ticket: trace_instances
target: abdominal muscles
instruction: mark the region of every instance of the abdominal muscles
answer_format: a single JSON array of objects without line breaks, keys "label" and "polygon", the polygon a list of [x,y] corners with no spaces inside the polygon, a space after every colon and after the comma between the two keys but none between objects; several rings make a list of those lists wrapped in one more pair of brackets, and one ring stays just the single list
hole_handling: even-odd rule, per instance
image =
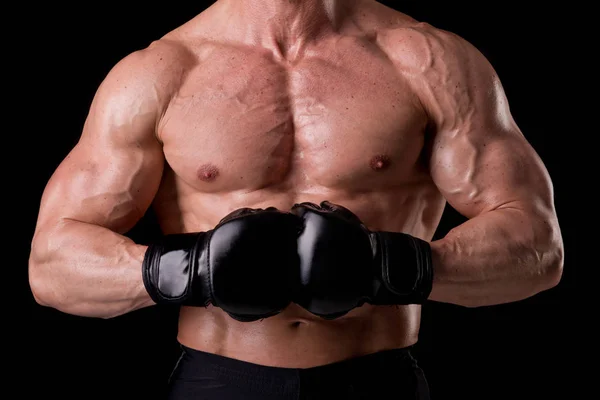
[{"label": "abdominal muscles", "polygon": [[203,308],[182,307],[180,317],[178,341],[188,347],[228,357],[264,365],[292,368],[307,368],[368,354],[383,350],[410,346],[417,341],[420,318],[420,306],[375,306],[365,305],[336,320],[326,321],[307,312],[293,303],[279,315],[254,322],[241,322],[231,319],[228,315],[213,307]]}]

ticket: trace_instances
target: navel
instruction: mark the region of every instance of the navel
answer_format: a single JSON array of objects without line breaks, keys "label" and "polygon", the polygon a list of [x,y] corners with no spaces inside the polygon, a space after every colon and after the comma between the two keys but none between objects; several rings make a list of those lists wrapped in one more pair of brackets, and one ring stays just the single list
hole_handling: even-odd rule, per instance
[{"label": "navel", "polygon": [[372,170],[377,171],[382,171],[387,169],[391,165],[391,161],[389,157],[386,155],[381,154],[374,156],[370,161],[370,166]]},{"label": "navel", "polygon": [[219,173],[219,171],[217,167],[211,164],[203,164],[198,170],[198,175],[199,179],[205,182],[213,182],[218,177]]}]

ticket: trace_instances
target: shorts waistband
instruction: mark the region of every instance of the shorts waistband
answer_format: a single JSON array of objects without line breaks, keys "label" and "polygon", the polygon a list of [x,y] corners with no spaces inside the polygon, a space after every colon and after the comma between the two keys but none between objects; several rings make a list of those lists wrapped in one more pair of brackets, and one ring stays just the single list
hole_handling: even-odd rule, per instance
[{"label": "shorts waistband", "polygon": [[402,365],[411,366],[416,362],[411,353],[412,346],[403,348],[384,350],[374,353],[355,357],[324,365],[307,368],[296,368],[276,367],[256,364],[194,349],[181,345],[183,351],[188,360],[200,369],[229,374],[253,376],[253,380],[262,377],[269,380],[278,379],[288,379],[297,377],[299,373],[306,375],[316,374],[321,375],[333,375],[359,373],[364,376],[365,372],[377,373],[388,366],[398,366]]},{"label": "shorts waistband", "polygon": [[261,365],[248,362],[216,354],[206,352],[190,348],[183,345],[180,345],[188,362],[192,363],[200,369],[226,373],[229,374],[234,373],[242,375],[250,375],[254,378],[263,377],[273,378],[278,377],[285,379],[296,376],[298,370],[293,368],[283,368]]}]

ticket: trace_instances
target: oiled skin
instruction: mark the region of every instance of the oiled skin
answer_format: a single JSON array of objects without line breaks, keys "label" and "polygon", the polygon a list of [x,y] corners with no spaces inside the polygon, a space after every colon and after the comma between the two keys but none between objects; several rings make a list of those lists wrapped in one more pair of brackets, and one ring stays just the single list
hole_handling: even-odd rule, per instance
[{"label": "oiled skin", "polygon": [[[123,236],[152,205],[164,233],[208,231],[227,213],[242,207],[289,209],[296,202],[332,200],[354,211],[371,230],[402,231],[430,242],[447,202],[469,219],[442,239],[432,242],[435,277],[431,300],[471,306],[498,304],[522,299],[557,285],[562,272],[563,245],[554,206],[551,180],[543,164],[513,120],[499,78],[484,57],[465,40],[371,1],[237,1],[221,0],[195,18],[145,48],[124,58],[110,71],[94,98],[80,141],[56,170],[44,191],[29,266],[31,288],[38,302],[72,314],[108,318],[153,305],[141,281],[141,262],[146,248]],[[323,321],[293,304],[278,316],[250,323],[234,321],[218,308],[181,308],[178,340],[189,347],[261,364],[286,367],[310,367],[390,348],[406,347],[418,341],[420,306],[377,307],[366,305],[335,321]]]}]

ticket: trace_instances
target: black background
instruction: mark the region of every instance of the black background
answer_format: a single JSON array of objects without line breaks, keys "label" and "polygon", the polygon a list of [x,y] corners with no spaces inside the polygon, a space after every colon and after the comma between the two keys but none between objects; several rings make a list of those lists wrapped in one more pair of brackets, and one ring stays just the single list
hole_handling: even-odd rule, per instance
[{"label": "black background", "polygon": [[[421,335],[415,353],[427,375],[434,399],[539,398],[571,393],[564,398],[579,398],[581,383],[579,361],[587,345],[580,337],[579,321],[583,318],[576,281],[585,257],[577,250],[577,226],[582,217],[569,196],[577,186],[572,150],[578,130],[574,108],[578,100],[572,89],[577,79],[576,65],[579,54],[575,34],[578,18],[586,10],[558,8],[524,8],[525,2],[512,1],[497,3],[390,1],[386,4],[433,25],[457,33],[478,47],[496,68],[506,90],[515,119],[548,168],[554,183],[556,205],[565,241],[566,255],[563,279],[557,287],[526,300],[512,304],[474,309],[436,303],[424,305]],[[42,191],[53,170],[77,141],[93,95],[110,68],[125,55],[142,47],[199,13],[210,3],[191,1],[160,4],[81,3],[35,6],[21,31],[12,33],[20,42],[16,66],[24,76],[15,97],[26,131],[10,132],[24,150],[27,172],[13,186],[22,194],[15,207],[23,207],[18,226],[23,230],[16,245],[18,271],[26,271],[30,245]],[[26,279],[22,279],[29,322],[25,329],[15,328],[23,348],[7,349],[20,355],[13,368],[21,389],[59,398],[159,398],[177,355],[175,310],[156,306],[107,321],[76,317],[38,306],[32,299]],[[150,213],[129,235],[142,243],[151,240],[159,231]],[[435,237],[440,237],[463,218],[448,208]]]}]

